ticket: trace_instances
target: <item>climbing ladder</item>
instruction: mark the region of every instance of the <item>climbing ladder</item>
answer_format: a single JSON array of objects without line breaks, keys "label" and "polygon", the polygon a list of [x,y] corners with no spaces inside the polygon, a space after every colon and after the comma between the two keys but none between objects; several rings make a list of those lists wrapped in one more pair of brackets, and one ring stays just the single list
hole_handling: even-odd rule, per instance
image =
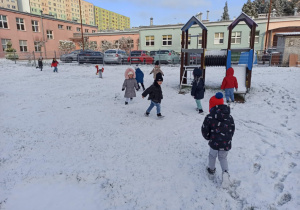
[{"label": "climbing ladder", "polygon": [[[188,74],[187,74],[184,73],[190,72],[190,79],[192,79],[193,81],[192,74],[192,73],[195,68],[199,68],[199,64],[198,66],[194,65],[190,66],[183,66],[183,70],[184,68],[183,74],[180,85],[180,92],[183,86],[191,87],[193,85],[190,83],[186,82],[186,84],[183,83],[183,80],[186,79],[186,80],[188,79]],[[186,77],[185,75],[186,75],[187,75]]]}]

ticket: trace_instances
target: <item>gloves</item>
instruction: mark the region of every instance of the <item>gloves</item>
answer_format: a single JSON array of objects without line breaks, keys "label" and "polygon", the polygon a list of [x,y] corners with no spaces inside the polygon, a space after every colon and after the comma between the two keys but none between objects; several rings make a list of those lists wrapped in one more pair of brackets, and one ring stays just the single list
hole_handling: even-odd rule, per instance
[{"label": "gloves", "polygon": [[122,88],[122,92],[123,91],[126,89]]}]

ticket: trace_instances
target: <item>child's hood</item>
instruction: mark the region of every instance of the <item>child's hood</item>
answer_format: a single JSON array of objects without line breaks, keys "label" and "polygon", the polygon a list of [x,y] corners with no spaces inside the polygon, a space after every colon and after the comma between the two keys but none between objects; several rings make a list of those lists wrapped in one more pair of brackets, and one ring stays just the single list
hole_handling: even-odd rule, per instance
[{"label": "child's hood", "polygon": [[127,68],[124,75],[125,77],[125,79],[129,79],[128,74],[130,72],[134,73],[133,74],[133,78],[136,78],[135,71],[131,68]]},{"label": "child's hood", "polygon": [[231,68],[228,68],[226,72],[226,76],[233,76],[234,74],[234,69],[230,67]]},{"label": "child's hood", "polygon": [[224,105],[218,105],[212,108],[211,107],[210,114],[211,116],[219,121],[221,121],[221,122],[229,119],[230,117],[230,108],[226,105],[222,104]]}]

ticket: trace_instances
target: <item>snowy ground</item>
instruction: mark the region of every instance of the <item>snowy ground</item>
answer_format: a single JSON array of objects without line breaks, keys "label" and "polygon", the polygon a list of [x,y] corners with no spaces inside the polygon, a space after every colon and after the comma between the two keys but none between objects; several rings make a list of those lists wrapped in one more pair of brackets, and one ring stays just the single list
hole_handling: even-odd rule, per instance
[{"label": "snowy ground", "polygon": [[[137,92],[137,97],[128,106],[124,105],[122,86],[126,66],[105,66],[104,79],[96,77],[94,65],[60,64],[57,73],[53,73],[48,65],[42,72],[22,62],[16,63],[0,59],[0,210],[51,210],[154,209],[190,210],[195,209],[299,209],[300,203],[300,161],[300,119],[298,108],[300,104],[300,68],[256,67],[253,71],[251,92],[246,97],[246,103],[233,105],[232,113],[236,126],[232,149],[228,156],[232,187],[228,190],[220,189],[221,171],[218,161],[216,181],[209,180],[205,172],[209,147],[201,134],[201,126],[205,115],[200,115],[195,111],[196,105],[190,94],[178,94],[179,76],[179,66],[162,66],[164,73],[162,112],[166,117],[160,121],[156,119],[155,108],[149,118],[142,116],[150,102],[141,98],[141,91]],[[208,100],[218,90],[225,72],[223,68],[207,68],[207,91],[202,103],[204,110],[208,112]],[[143,66],[146,87],[152,83],[151,66]]]}]

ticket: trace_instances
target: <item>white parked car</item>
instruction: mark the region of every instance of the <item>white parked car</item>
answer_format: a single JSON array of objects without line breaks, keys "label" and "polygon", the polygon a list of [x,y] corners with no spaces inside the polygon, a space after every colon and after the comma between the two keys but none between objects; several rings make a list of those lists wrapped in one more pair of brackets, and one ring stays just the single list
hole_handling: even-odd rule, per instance
[{"label": "white parked car", "polygon": [[128,56],[126,52],[126,51],[118,49],[109,49],[104,52],[104,63],[114,63],[121,64],[125,62],[127,62]]}]

